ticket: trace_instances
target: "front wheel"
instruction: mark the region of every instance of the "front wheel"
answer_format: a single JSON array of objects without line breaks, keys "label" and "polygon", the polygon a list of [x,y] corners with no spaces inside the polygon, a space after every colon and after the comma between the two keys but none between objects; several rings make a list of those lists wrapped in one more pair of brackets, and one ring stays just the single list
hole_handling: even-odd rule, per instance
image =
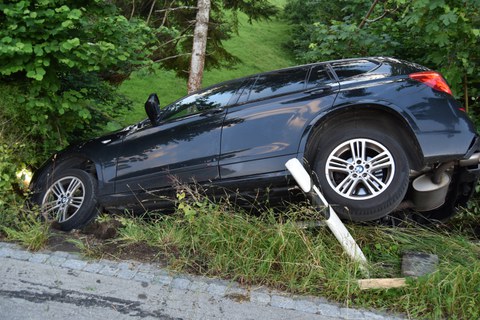
[{"label": "front wheel", "polygon": [[96,180],[91,175],[80,169],[67,169],[58,173],[54,173],[50,183],[45,182],[41,192],[35,201],[40,207],[42,216],[48,220],[57,222],[62,230],[67,231],[72,229],[81,227],[88,222],[96,215],[98,210],[96,196],[97,191]]},{"label": "front wheel", "polygon": [[332,204],[337,204],[336,210],[341,218],[357,221],[366,221],[378,219],[390,213],[402,200],[408,188],[409,176],[409,165],[404,151],[399,144],[387,134],[376,128],[365,126],[338,131],[330,136],[322,135],[318,144],[319,148],[314,168],[326,199]]}]

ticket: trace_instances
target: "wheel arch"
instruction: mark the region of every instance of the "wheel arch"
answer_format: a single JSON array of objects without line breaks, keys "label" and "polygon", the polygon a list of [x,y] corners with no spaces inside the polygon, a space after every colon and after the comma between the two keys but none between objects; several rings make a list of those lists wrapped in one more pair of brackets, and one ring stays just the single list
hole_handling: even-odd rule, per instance
[{"label": "wheel arch", "polygon": [[50,158],[50,160],[41,168],[37,172],[34,177],[34,188],[40,181],[45,181],[50,178],[55,170],[77,169],[81,169],[92,175],[100,184],[102,178],[99,164],[93,159],[83,154],[78,154],[74,153],[66,155],[57,154]]},{"label": "wheel arch", "polygon": [[[367,123],[378,128],[384,129],[388,134],[392,134],[405,150],[411,169],[420,170],[423,166],[424,160],[421,148],[411,126],[401,114],[392,108],[376,104],[358,104],[337,108],[320,116],[313,120],[304,136],[301,146],[300,152],[303,152],[303,156],[309,164],[314,164],[316,152],[318,148],[318,135],[322,134],[325,130],[333,130],[348,125],[354,125],[357,123]],[[381,117],[382,121],[378,121]]]},{"label": "wheel arch", "polygon": [[99,168],[97,163],[91,158],[85,155],[81,154],[72,154],[67,157],[59,159],[55,165],[53,163],[54,169],[62,168],[60,169],[79,169],[83,170],[92,175],[98,180],[98,176]]}]

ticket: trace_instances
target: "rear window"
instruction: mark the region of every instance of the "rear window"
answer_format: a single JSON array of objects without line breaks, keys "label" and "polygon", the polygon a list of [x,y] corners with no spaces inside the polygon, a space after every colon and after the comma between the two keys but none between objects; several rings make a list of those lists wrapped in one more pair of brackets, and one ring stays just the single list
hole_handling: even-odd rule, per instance
[{"label": "rear window", "polygon": [[308,67],[301,67],[303,68],[288,69],[274,72],[263,75],[259,75],[256,80],[250,91],[249,101],[257,100],[276,95],[279,95],[291,92],[303,90],[305,87],[305,81],[308,69]]},{"label": "rear window", "polygon": [[332,63],[332,66],[340,81],[341,80],[360,75],[368,72],[378,67],[379,63],[373,61],[367,60],[356,60],[354,61],[348,61],[338,62]]}]

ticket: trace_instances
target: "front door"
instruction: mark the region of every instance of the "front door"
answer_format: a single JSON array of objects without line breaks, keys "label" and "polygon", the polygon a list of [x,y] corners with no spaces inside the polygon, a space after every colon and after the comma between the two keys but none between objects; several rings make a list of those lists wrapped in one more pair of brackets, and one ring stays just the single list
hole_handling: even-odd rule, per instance
[{"label": "front door", "polygon": [[241,83],[237,81],[209,88],[181,99],[166,107],[159,125],[155,126],[148,125],[130,133],[126,136],[121,147],[122,149],[118,158],[116,184],[115,193],[121,193],[148,191],[168,187],[172,187],[175,183],[204,182],[219,178],[218,165],[218,160],[220,152],[220,142],[222,126],[225,115],[225,109]]}]

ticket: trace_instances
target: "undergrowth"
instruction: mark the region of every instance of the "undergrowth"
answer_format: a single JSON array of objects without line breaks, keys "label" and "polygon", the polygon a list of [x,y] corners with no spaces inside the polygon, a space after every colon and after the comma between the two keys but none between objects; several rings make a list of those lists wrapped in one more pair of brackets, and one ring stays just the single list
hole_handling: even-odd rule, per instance
[{"label": "undergrowth", "polygon": [[[440,262],[435,273],[422,277],[408,279],[408,286],[402,288],[361,291],[356,282],[366,276],[356,264],[351,262],[329,230],[316,223],[323,218],[319,212],[308,206],[291,206],[281,211],[268,209],[256,214],[244,211],[226,202],[213,202],[198,194],[190,194],[188,190],[177,193],[177,211],[172,215],[162,215],[149,213],[144,216],[100,216],[99,222],[114,221],[118,227],[115,238],[105,241],[104,245],[120,248],[150,247],[151,251],[167,259],[170,268],[179,271],[234,280],[244,285],[265,286],[298,294],[319,295],[351,307],[356,306],[399,312],[414,318],[441,319],[480,319],[480,311],[477,304],[480,299],[480,245],[477,232],[472,229],[480,223],[479,215],[466,210],[447,225],[433,225],[429,227],[405,223],[400,227],[353,225],[347,226],[369,260],[369,278],[389,278],[400,277],[402,253],[414,251],[438,255]],[[21,214],[13,215],[0,212],[0,229],[8,239],[18,241],[31,249],[38,249],[45,243],[49,235],[48,227],[31,214]],[[75,243],[86,255],[102,256],[102,245],[94,244],[85,238],[76,239]],[[317,226],[305,229],[305,225]],[[108,255],[116,255],[109,250]]]},{"label": "undergrowth", "polygon": [[[185,272],[232,279],[246,285],[262,285],[299,294],[320,295],[347,305],[381,309],[403,313],[415,318],[441,319],[479,319],[480,313],[477,304],[480,299],[480,246],[477,238],[472,238],[472,234],[464,234],[462,228],[454,225],[448,225],[426,227],[412,224],[396,227],[350,225],[348,227],[370,262],[370,278],[400,277],[401,259],[403,253],[412,251],[437,254],[440,261],[437,271],[430,275],[408,280],[408,287],[396,289],[360,291],[356,281],[364,276],[357,266],[348,259],[341,247],[327,228],[321,227],[306,229],[301,227],[298,220],[314,222],[321,218],[313,208],[292,206],[281,213],[270,210],[254,215],[243,212],[227,203],[213,203],[202,196],[186,197],[184,193],[178,193],[179,203],[177,212],[172,215],[147,219],[140,217],[119,217],[122,225],[114,242],[120,246],[141,242],[153,247],[161,254],[170,258],[169,267]],[[471,219],[480,220],[475,214]],[[463,216],[472,215],[466,211]]]},{"label": "undergrowth", "polygon": [[31,137],[20,129],[21,123],[18,118],[12,118],[8,111],[17,108],[15,98],[18,93],[15,87],[11,86],[0,85],[0,94],[2,98],[0,101],[0,239],[5,236],[10,240],[17,241],[26,247],[32,250],[38,250],[44,246],[48,237],[48,229],[47,225],[39,220],[35,214],[26,210],[24,205],[26,188],[22,181],[24,177],[16,175],[27,167],[27,161],[29,157],[27,152],[28,146],[32,144]]}]

